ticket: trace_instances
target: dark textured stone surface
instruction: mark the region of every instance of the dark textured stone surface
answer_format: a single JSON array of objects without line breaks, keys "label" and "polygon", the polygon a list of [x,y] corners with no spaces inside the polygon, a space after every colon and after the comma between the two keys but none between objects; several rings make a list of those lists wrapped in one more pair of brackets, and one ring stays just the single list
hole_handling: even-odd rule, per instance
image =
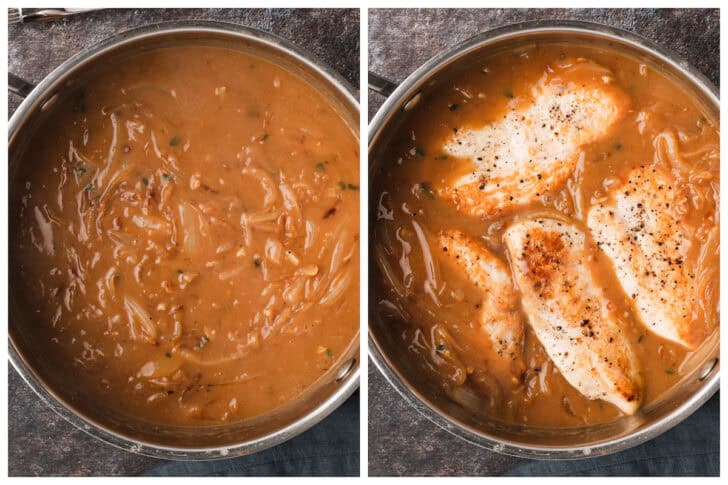
[{"label": "dark textured stone surface", "polygon": [[463,441],[435,425],[407,404],[401,396],[393,389],[374,365],[370,361],[368,376],[368,420],[368,464],[369,476],[493,476],[502,474],[520,461],[519,459],[491,452]]},{"label": "dark textured stone surface", "polygon": [[[490,29],[514,23],[532,20],[561,19],[591,21],[625,29],[640,34],[672,50],[702,72],[715,84],[719,85],[720,70],[719,61],[719,11],[715,9],[647,9],[625,10],[599,9],[372,9],[369,13],[368,54],[369,70],[393,81],[401,81],[428,59],[474,35]],[[373,116],[383,101],[380,95],[369,95],[369,117]]]},{"label": "dark textured stone surface", "polygon": [[[90,12],[57,21],[42,23],[15,24],[8,27],[9,46],[8,53],[9,71],[30,81],[37,82],[72,55],[119,32],[133,28],[161,22],[180,20],[210,20],[233,23],[256,28],[273,33],[290,41],[312,54],[325,64],[338,72],[354,86],[359,87],[360,54],[359,9],[309,9],[303,10],[281,9],[117,9]],[[18,107],[19,99],[12,95],[9,99],[9,109],[11,113]]]},{"label": "dark textured stone surface", "polygon": [[126,452],[104,444],[77,429],[50,410],[26,384],[12,368],[8,372],[8,472],[10,476],[25,476],[70,475],[80,476],[117,475],[136,475],[159,461]]},{"label": "dark textured stone surface", "polygon": [[[688,10],[506,9],[449,10],[445,9],[374,9],[369,11],[368,59],[369,70],[391,80],[400,81],[431,57],[478,33],[500,26],[528,20],[551,19],[568,19],[592,21],[626,29],[642,35],[673,51],[699,69],[715,84],[719,86],[719,10]],[[407,405],[370,362],[369,378],[369,476],[386,475],[500,475],[522,460],[488,451],[469,444],[438,428]],[[369,118],[373,116],[385,98],[369,90]]]},{"label": "dark textured stone surface", "polygon": [[[287,39],[320,59],[323,63],[336,70],[354,86],[359,86],[359,10],[217,9],[170,10],[156,9],[105,10],[83,14],[60,21],[14,25],[9,27],[9,71],[34,82],[39,81],[70,56],[116,33],[136,27],[171,20],[201,19],[223,21],[259,28]],[[10,475],[136,475],[160,461],[125,452],[101,443],[73,427],[46,407],[13,370],[9,370],[9,446],[8,455]],[[9,95],[9,115],[16,109],[20,101],[15,95]]]}]

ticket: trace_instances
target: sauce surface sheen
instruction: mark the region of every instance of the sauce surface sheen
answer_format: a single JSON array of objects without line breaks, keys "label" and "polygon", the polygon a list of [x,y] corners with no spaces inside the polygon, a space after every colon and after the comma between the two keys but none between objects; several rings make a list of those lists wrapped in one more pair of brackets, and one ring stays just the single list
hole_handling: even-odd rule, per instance
[{"label": "sauce surface sheen", "polygon": [[57,111],[38,143],[33,143],[24,155],[20,195],[12,204],[15,229],[11,237],[11,264],[15,273],[15,294],[33,310],[27,324],[38,350],[58,371],[72,400],[96,401],[121,413],[156,423],[190,425],[234,422],[262,414],[294,399],[336,363],[359,330],[359,186],[358,141],[331,103],[305,80],[275,64],[252,55],[216,47],[171,47],[138,54],[93,74]]},{"label": "sauce surface sheen", "polygon": [[[382,318],[377,331],[386,334],[391,350],[410,362],[436,387],[469,410],[508,421],[538,426],[565,427],[608,422],[624,415],[616,406],[600,399],[589,400],[571,386],[556,368],[531,328],[522,305],[515,308],[525,329],[522,344],[522,367],[503,365],[478,318],[484,307],[493,307],[453,258],[448,258],[441,234],[463,234],[511,266],[503,240],[506,229],[520,220],[538,217],[560,218],[586,235],[591,276],[608,301],[610,315],[615,315],[636,356],[643,383],[642,406],[668,391],[691,367],[692,350],[655,335],[636,319],[631,299],[621,288],[610,259],[598,248],[586,223],[589,209],[605,201],[636,166],[655,167],[675,176],[681,194],[680,223],[691,242],[684,263],[696,284],[689,339],[702,343],[718,331],[719,255],[719,126],[681,86],[651,67],[611,50],[575,45],[544,43],[492,55],[438,81],[406,116],[380,157],[372,188],[374,226],[371,255],[378,279],[373,282],[373,308]],[[453,180],[466,180],[470,174],[463,146],[478,137],[462,133],[495,126],[531,104],[537,84],[554,77],[566,85],[580,87],[602,84],[609,90],[618,89],[623,116],[597,140],[580,146],[575,167],[565,182],[536,195],[533,201],[508,210],[477,214],[477,187],[465,195],[451,196]],[[498,193],[486,177],[478,189]],[[540,179],[552,174],[527,173]],[[511,193],[501,194],[506,207]]]}]

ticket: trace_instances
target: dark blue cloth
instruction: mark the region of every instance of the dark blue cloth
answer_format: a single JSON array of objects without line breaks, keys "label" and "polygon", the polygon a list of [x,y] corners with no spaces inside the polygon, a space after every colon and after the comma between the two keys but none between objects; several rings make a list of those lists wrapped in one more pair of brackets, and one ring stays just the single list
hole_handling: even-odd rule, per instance
[{"label": "dark blue cloth", "polygon": [[639,446],[616,454],[574,461],[545,461],[529,460],[521,463],[505,475],[512,476],[719,476],[720,435],[719,392],[697,411],[678,426],[650,441]]},{"label": "dark blue cloth", "polygon": [[152,476],[360,476],[360,448],[359,391],[356,391],[347,401],[323,421],[304,433],[278,446],[248,456],[205,462],[191,462],[165,461],[146,471],[143,475]]}]

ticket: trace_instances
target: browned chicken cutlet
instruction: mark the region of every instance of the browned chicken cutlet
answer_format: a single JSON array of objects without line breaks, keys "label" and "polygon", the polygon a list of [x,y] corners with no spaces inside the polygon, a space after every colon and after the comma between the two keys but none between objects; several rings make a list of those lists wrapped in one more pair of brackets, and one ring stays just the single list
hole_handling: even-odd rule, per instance
[{"label": "browned chicken cutlet", "polygon": [[643,166],[631,171],[623,184],[614,188],[607,200],[590,208],[587,220],[593,236],[601,248],[612,261],[618,278],[632,303],[638,318],[647,329],[662,337],[680,344],[689,349],[695,349],[701,340],[701,334],[692,328],[693,318],[693,309],[696,305],[695,272],[688,263],[691,229],[684,224],[682,214],[688,197],[680,190],[673,175],[657,167]]},{"label": "browned chicken cutlet", "polygon": [[[477,217],[494,216],[536,202],[546,195],[560,188],[573,172],[583,152],[582,147],[603,138],[627,110],[628,101],[625,93],[615,85],[613,74],[608,70],[588,60],[572,60],[555,64],[534,85],[529,99],[514,99],[501,119],[479,128],[458,130],[445,144],[444,152],[464,160],[464,167],[435,188],[442,197],[451,201],[459,211]],[[565,71],[581,70],[590,73],[590,83],[563,82]]]},{"label": "browned chicken cutlet", "polygon": [[504,242],[509,254],[515,280],[522,296],[522,303],[531,327],[552,361],[566,380],[585,397],[610,402],[627,414],[634,414],[640,406],[642,391],[638,361],[620,321],[612,310],[608,297],[595,280],[585,234],[572,223],[553,218],[524,219],[511,225],[504,234]]},{"label": "browned chicken cutlet", "polygon": [[446,230],[439,233],[438,240],[443,256],[463,269],[468,281],[477,287],[482,296],[479,311],[479,320],[496,354],[502,359],[510,362],[510,367],[514,373],[520,373],[523,369],[522,357],[523,347],[523,324],[518,309],[518,295],[513,283],[506,263],[488,250],[482,243],[457,230]]}]

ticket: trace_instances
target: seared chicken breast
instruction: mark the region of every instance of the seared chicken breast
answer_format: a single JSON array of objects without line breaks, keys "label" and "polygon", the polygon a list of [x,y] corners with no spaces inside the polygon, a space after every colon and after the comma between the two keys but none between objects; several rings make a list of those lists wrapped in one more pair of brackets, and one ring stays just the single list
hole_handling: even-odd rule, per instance
[{"label": "seared chicken breast", "polygon": [[621,323],[614,313],[606,294],[595,280],[585,234],[573,224],[552,218],[534,218],[516,222],[507,229],[504,235],[504,243],[508,252],[515,280],[521,293],[523,307],[531,327],[550,358],[566,380],[583,395],[590,399],[601,399],[611,403],[627,414],[633,414],[639,408],[641,399],[641,381],[637,359]]},{"label": "seared chicken breast", "polygon": [[[535,202],[545,195],[561,187],[574,170],[582,153],[581,147],[605,136],[626,110],[627,96],[613,84],[614,79],[610,71],[590,61],[564,63],[551,69],[534,85],[529,101],[517,98],[509,102],[509,108],[502,118],[480,128],[458,130],[444,146],[446,153],[466,160],[466,165],[453,177],[436,187],[440,196],[453,202],[458,210],[469,215],[481,217],[491,216]],[[561,75],[568,70],[581,69],[593,76],[590,82],[576,84],[563,81]]]},{"label": "seared chicken breast", "polygon": [[696,299],[694,270],[686,262],[690,246],[689,229],[682,222],[687,195],[679,189],[672,174],[659,168],[643,166],[631,171],[623,184],[614,188],[607,200],[591,207],[587,217],[587,223],[597,244],[612,261],[618,278],[625,292],[632,302],[636,314],[647,329],[662,337],[694,350],[699,343],[699,336],[690,330]]},{"label": "seared chicken breast", "polygon": [[438,241],[444,257],[452,261],[462,269],[466,278],[479,289],[482,295],[478,317],[495,351],[499,357],[513,362],[515,367],[520,367],[522,361],[523,325],[518,310],[518,295],[513,283],[506,263],[488,250],[483,244],[459,231],[447,230],[438,233]]}]

